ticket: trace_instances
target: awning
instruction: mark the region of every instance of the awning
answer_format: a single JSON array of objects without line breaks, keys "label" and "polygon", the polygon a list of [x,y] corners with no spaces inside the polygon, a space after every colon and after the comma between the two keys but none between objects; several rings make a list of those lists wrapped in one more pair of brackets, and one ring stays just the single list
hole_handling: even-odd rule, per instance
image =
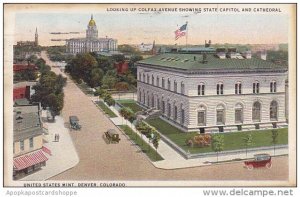
[{"label": "awning", "polygon": [[29,167],[34,165],[48,160],[48,158],[44,155],[42,150],[40,148],[40,150],[29,153],[18,157],[14,158],[14,169],[19,170],[21,170]]},{"label": "awning", "polygon": [[42,148],[43,152],[44,152],[51,156],[52,155],[51,150],[44,146]]}]

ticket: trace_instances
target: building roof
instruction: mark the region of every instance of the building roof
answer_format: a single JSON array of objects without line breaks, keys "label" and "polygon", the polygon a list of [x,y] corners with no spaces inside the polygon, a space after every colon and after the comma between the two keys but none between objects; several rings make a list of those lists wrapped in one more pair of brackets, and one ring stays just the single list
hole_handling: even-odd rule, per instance
[{"label": "building roof", "polygon": [[206,54],[206,63],[204,63],[202,54],[193,54],[171,53],[165,53],[155,56],[139,61],[138,60],[138,64],[142,64],[151,65],[162,67],[169,68],[184,70],[204,70],[202,71],[211,70],[250,70],[248,71],[254,70],[283,69],[287,69],[287,67],[280,65],[272,63],[272,62],[253,57],[250,59],[230,59],[232,58],[221,59],[213,54]]},{"label": "building roof", "polygon": [[94,20],[93,19],[93,15],[91,15],[91,18],[89,22],[88,26],[96,26],[96,24]]},{"label": "building roof", "polygon": [[13,123],[14,133],[14,141],[18,141],[30,138],[31,137],[37,136],[42,134],[43,132],[40,117],[39,110],[39,106],[35,105],[30,105],[32,106],[22,106],[14,107]]},{"label": "building roof", "polygon": [[37,84],[37,81],[21,81],[23,82],[18,82],[13,84],[14,89],[15,88],[19,88],[29,86],[33,86]]},{"label": "building roof", "polygon": [[26,98],[22,98],[20,99],[15,99],[14,102],[16,106],[20,106],[29,105],[30,103],[30,101]]}]

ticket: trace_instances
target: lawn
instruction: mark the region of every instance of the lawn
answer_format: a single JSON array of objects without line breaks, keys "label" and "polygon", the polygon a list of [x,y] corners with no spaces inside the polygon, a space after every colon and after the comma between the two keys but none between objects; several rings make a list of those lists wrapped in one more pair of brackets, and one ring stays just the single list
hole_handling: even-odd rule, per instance
[{"label": "lawn", "polygon": [[149,157],[151,161],[159,161],[164,159],[157,153],[155,149],[154,149],[149,145],[143,141],[139,135],[132,130],[129,126],[125,125],[120,125],[119,127],[124,131],[126,135],[140,147],[143,153],[144,153]]},{"label": "lawn", "polygon": [[117,102],[124,106],[124,107],[128,107],[129,108],[135,113],[139,111],[141,111],[144,109],[141,107],[137,104],[136,105],[136,101],[132,100],[118,100]]},{"label": "lawn", "polygon": [[107,114],[110,118],[114,118],[118,116],[108,107],[101,101],[97,101],[95,102],[103,111],[103,112]]},{"label": "lawn", "polygon": [[[158,131],[167,137],[184,150],[187,151],[188,149],[190,153],[197,153],[214,152],[210,147],[203,147],[205,148],[195,147],[191,148],[185,144],[186,139],[190,139],[190,138],[198,133],[194,132],[190,133],[185,133],[163,120],[159,118],[154,119],[146,121],[151,125],[155,127]],[[253,130],[255,131],[241,132],[236,132],[222,133],[224,136],[224,150],[231,150],[244,149],[245,147],[242,140],[246,134],[250,132],[252,135],[254,144],[248,148],[256,147],[269,146],[273,146],[272,141],[272,135],[271,130]],[[278,137],[278,144],[288,144],[288,128],[281,128],[277,130],[279,134]]]}]

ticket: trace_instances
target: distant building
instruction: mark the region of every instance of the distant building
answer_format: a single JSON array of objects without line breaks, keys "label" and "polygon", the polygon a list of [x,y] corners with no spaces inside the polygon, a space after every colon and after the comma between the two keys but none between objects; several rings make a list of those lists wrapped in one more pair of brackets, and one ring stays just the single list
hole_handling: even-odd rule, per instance
[{"label": "distant building", "polygon": [[13,72],[15,73],[22,72],[26,70],[28,70],[37,71],[38,69],[36,65],[32,64],[27,64],[29,63],[25,64],[26,63],[22,64],[13,64]]},{"label": "distant building", "polygon": [[261,58],[252,57],[250,50],[242,54],[237,52],[235,48],[220,48],[216,49],[209,47],[203,48],[185,48],[181,50],[175,49],[170,52],[151,57],[140,61],[136,63],[137,69],[137,85],[138,103],[148,108],[155,108],[161,110],[163,118],[171,124],[186,132],[197,131],[201,133],[210,132],[214,132],[235,131],[282,127],[287,126],[286,117],[287,113],[286,108],[286,91],[287,67],[275,64],[266,60],[266,54],[262,54]]},{"label": "distant building", "polygon": [[31,96],[36,92],[33,90],[33,86],[36,85],[37,82],[33,82],[26,81],[22,82],[14,83],[13,88],[13,100],[26,98],[26,99],[30,100]]},{"label": "distant building", "polygon": [[122,74],[128,71],[128,63],[130,62],[126,61],[121,61],[123,62],[119,62],[115,63],[115,66],[118,74]]},{"label": "distant building", "polygon": [[38,44],[38,36],[37,27],[35,33],[35,37],[34,41],[19,41],[17,42],[17,46],[38,46],[39,42]]},{"label": "distant building", "polygon": [[89,52],[114,51],[118,50],[117,49],[117,40],[112,38],[98,38],[98,30],[95,22],[92,15],[87,27],[86,34],[86,38],[74,38],[66,40],[66,52],[72,54]]},{"label": "distant building", "polygon": [[139,51],[143,52],[152,51],[154,45],[153,44],[149,44],[141,43],[138,47]]},{"label": "distant building", "polygon": [[40,116],[41,112],[41,108],[40,105],[25,105],[14,107],[13,116],[13,176],[15,180],[19,178],[27,175],[39,169],[43,166],[45,166],[48,159],[44,153],[45,152],[49,154],[50,150],[44,147],[43,146],[43,128]]}]

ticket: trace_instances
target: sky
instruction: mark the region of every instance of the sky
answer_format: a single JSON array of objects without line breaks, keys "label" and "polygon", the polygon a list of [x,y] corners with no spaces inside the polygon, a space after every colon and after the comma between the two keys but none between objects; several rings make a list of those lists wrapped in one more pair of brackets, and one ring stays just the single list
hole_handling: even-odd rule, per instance
[{"label": "sky", "polygon": [[[109,37],[117,39],[119,44],[132,44],[151,43],[155,40],[156,44],[185,44],[186,40],[185,37],[175,41],[174,31],[188,21],[188,33],[187,40],[188,44],[199,45],[210,39],[214,43],[251,44],[275,44],[288,42],[288,15],[282,14],[216,14],[174,13],[150,13],[146,12],[140,13],[91,11],[90,13],[85,12],[81,13],[71,11],[64,13],[65,12],[54,13],[48,12],[16,13],[15,18],[15,42],[22,40],[33,40],[36,26],[39,34],[39,44],[43,46],[52,45],[63,45],[65,42],[55,42],[50,39],[55,39],[85,37],[85,32],[92,13],[97,26],[99,37]],[[54,35],[49,32],[80,32],[80,34]]]}]

